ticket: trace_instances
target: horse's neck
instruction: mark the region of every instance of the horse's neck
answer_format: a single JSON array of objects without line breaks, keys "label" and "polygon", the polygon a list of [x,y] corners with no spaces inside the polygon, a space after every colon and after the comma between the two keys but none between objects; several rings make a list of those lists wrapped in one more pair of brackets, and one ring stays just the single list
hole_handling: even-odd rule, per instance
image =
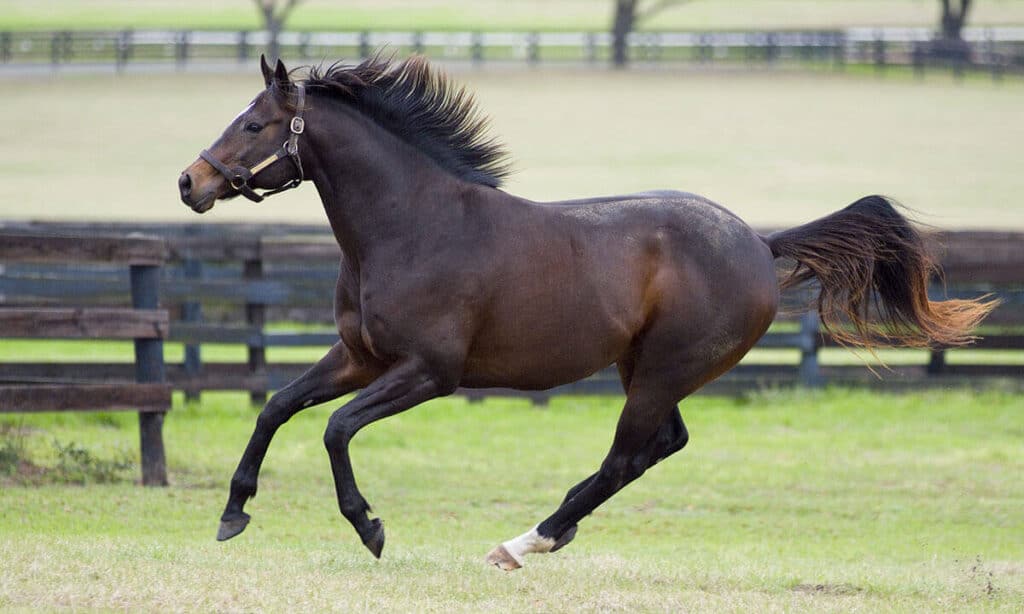
[{"label": "horse's neck", "polygon": [[308,120],[310,145],[308,174],[316,186],[335,235],[347,258],[358,258],[375,245],[393,238],[407,240],[422,231],[423,226],[439,223],[458,206],[459,180],[441,169],[423,154],[371,120],[350,109],[334,108],[317,113]]}]

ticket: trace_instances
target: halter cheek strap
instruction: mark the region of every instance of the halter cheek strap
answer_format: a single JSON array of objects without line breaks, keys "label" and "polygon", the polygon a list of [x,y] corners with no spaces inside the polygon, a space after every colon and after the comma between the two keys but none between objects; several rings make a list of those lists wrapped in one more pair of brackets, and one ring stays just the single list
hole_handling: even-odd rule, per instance
[{"label": "halter cheek strap", "polygon": [[[202,150],[200,156],[226,178],[232,187],[253,202],[261,202],[266,197],[297,187],[304,179],[303,169],[298,153],[298,138],[304,132],[305,122],[302,116],[305,104],[305,92],[304,85],[298,83],[297,90],[296,112],[289,125],[290,134],[288,140],[271,155],[249,168],[241,166],[230,168],[220,161],[207,150]],[[248,183],[254,176],[285,156],[291,160],[298,175],[278,187],[261,193],[256,192]]]}]

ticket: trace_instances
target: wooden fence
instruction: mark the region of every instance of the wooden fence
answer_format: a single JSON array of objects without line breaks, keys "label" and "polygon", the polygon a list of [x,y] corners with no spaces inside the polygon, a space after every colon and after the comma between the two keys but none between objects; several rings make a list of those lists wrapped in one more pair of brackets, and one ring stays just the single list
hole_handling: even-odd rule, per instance
[{"label": "wooden fence", "polygon": [[[627,42],[628,55],[633,61],[649,63],[694,63],[706,66],[737,64],[770,65],[792,63],[842,69],[849,64],[866,64],[882,70],[890,66],[911,66],[919,72],[936,65],[959,72],[967,68],[987,70],[997,79],[1007,72],[1024,72],[1024,27],[967,28],[964,33],[967,55],[944,59],[941,53],[933,53],[935,32],[928,28],[897,28],[890,27],[811,31],[658,31],[630,33]],[[421,53],[440,61],[544,63],[548,62],[607,63],[611,59],[612,37],[608,32],[441,32],[419,31],[393,32],[291,32],[281,33],[279,41],[283,58],[311,63],[338,58],[363,58],[383,47],[400,54]],[[128,30],[112,31],[0,32],[0,66],[42,66],[109,65],[120,71],[132,65],[148,66],[169,65],[182,69],[194,65],[252,62],[267,45],[269,35],[264,31],[204,31]]]},{"label": "wooden fence", "polygon": [[[67,339],[129,339],[134,341],[134,361],[119,378],[110,378],[86,368],[59,363],[37,364],[5,364],[0,377],[0,412],[104,410],[131,410],[139,412],[142,481],[144,485],[167,485],[162,429],[164,414],[171,408],[171,386],[164,382],[163,340],[169,331],[168,311],[159,309],[159,286],[166,244],[159,238],[90,236],[54,236],[0,231],[0,269],[9,270],[24,266],[34,271],[32,283],[51,298],[44,307],[5,300],[0,308],[0,338]],[[122,303],[130,300],[130,306],[80,306],[81,293],[64,291],[62,280],[73,270],[72,278],[81,278],[86,264],[100,265],[102,271],[117,270],[127,277],[127,286],[114,293]],[[0,296],[9,297],[6,288]]]},{"label": "wooden fence", "polygon": [[[184,361],[167,365],[168,380],[192,397],[204,390],[247,390],[256,404],[306,369],[310,364],[267,360],[267,349],[316,345],[325,349],[337,340],[331,308],[340,252],[325,226],[208,224],[204,225],[150,225],[6,223],[0,229],[60,234],[147,232],[165,237],[169,255],[164,271],[161,294],[173,317],[168,340],[185,345]],[[982,339],[973,348],[969,365],[957,359],[963,350],[935,350],[914,364],[901,364],[876,375],[861,364],[822,365],[822,350],[837,346],[831,338],[821,333],[815,313],[780,316],[778,325],[762,339],[757,348],[789,350],[781,356],[767,356],[757,362],[746,362],[706,388],[709,392],[730,393],[773,386],[851,384],[897,388],[929,386],[987,386],[996,383],[1016,387],[1024,385],[1024,362],[1000,351],[1024,349],[1024,233],[994,232],[953,232],[937,237],[945,246],[946,289],[935,287],[936,296],[972,297],[992,292],[1006,303],[993,314]],[[8,304],[30,302],[37,305],[74,299],[91,303],[126,292],[127,280],[115,271],[81,271],[70,268],[59,283],[39,284],[41,272],[27,266],[8,266],[0,275],[0,294]],[[0,378],[17,377],[32,368],[54,378],[73,373],[114,380],[130,379],[129,364],[0,365]],[[462,390],[470,398],[496,394],[520,394],[541,402],[554,394],[620,393],[615,371],[608,371],[552,391],[529,393]],[[246,347],[247,361],[221,362],[202,360],[203,344],[226,344]],[[303,322],[302,330],[286,331],[266,324],[283,321]],[[807,298],[795,293],[784,297],[791,310]]]}]

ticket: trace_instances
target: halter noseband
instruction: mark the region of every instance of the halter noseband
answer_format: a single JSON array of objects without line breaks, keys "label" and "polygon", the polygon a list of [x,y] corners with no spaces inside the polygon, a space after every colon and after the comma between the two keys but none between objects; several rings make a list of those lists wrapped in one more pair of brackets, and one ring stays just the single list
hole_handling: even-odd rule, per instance
[{"label": "halter noseband", "polygon": [[[239,166],[232,169],[218,160],[207,150],[202,150],[200,156],[226,178],[232,187],[253,202],[261,202],[266,197],[297,187],[304,179],[304,173],[298,153],[298,137],[304,132],[305,122],[302,116],[305,102],[305,90],[303,84],[297,84],[296,112],[289,125],[290,134],[287,141],[271,155],[250,168]],[[259,194],[248,183],[254,176],[275,162],[286,157],[290,158],[298,175],[277,188]]]}]

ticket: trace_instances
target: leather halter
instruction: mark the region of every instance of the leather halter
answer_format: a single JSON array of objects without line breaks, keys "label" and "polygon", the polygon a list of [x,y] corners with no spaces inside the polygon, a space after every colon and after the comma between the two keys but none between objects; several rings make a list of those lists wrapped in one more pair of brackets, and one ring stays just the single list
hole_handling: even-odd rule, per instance
[{"label": "leather halter", "polygon": [[[266,197],[297,187],[304,179],[304,173],[298,153],[298,137],[304,132],[305,122],[302,116],[305,104],[305,90],[303,84],[297,84],[297,93],[296,112],[289,125],[290,134],[288,140],[270,156],[249,168],[238,166],[231,168],[218,160],[207,149],[201,150],[200,157],[210,164],[227,179],[231,187],[253,202],[261,202]],[[277,188],[259,194],[249,185],[249,181],[257,174],[277,161],[286,157],[290,158],[298,175]]]}]

